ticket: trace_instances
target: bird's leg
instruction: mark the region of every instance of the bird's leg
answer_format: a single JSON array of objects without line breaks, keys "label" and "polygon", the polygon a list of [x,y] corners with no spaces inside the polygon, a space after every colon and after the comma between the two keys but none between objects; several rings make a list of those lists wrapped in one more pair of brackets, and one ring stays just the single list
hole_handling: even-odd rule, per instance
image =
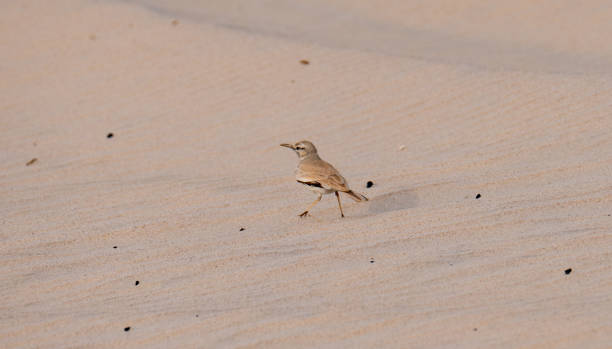
[{"label": "bird's leg", "polygon": [[309,210],[321,200],[322,196],[322,194],[318,193],[318,197],[317,198],[304,212],[299,215],[300,217],[304,217],[308,214]]},{"label": "bird's leg", "polygon": [[335,194],[337,198],[341,214],[342,219],[344,216],[341,205],[340,198],[338,191],[335,191]]}]

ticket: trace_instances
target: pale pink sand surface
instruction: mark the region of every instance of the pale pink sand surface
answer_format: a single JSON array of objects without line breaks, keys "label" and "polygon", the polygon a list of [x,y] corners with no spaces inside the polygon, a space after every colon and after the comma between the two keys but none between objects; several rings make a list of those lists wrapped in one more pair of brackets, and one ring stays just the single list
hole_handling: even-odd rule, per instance
[{"label": "pale pink sand surface", "polygon": [[[299,348],[382,347],[411,348],[609,348],[612,342],[612,8],[608,1],[346,1],[202,1],[188,0],[92,1],[84,0],[24,1],[2,1],[0,8],[0,348]],[[297,157],[279,143],[313,140],[322,156],[342,172],[352,187],[372,199],[362,205],[343,197],[346,219],[339,218],[335,197],[326,197],[305,220],[296,216],[316,197],[293,180]]]}]

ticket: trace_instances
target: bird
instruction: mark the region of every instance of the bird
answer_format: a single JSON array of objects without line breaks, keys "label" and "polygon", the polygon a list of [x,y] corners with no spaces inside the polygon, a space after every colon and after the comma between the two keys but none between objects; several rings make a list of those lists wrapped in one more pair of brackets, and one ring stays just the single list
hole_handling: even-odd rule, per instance
[{"label": "bird", "polygon": [[361,194],[351,190],[345,178],[330,164],[319,157],[317,149],[311,141],[303,140],[293,144],[286,143],[280,144],[280,146],[289,148],[295,151],[299,158],[299,162],[295,174],[297,182],[304,185],[317,194],[317,199],[303,212],[298,216],[303,217],[307,216],[309,212],[321,199],[322,195],[334,193],[338,201],[341,217],[344,217],[339,194],[341,192],[348,194],[352,199],[358,202],[363,201],[368,201],[368,198]]}]

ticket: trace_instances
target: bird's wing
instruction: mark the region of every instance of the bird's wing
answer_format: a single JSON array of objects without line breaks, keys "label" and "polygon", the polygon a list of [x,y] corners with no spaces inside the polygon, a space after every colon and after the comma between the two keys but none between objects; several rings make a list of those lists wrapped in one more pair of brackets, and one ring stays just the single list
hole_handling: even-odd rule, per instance
[{"label": "bird's wing", "polygon": [[347,182],[343,176],[330,164],[322,160],[314,160],[312,161],[303,161],[300,163],[296,172],[296,179],[301,182],[308,183],[319,183],[323,188],[340,191],[346,191],[350,190]]}]

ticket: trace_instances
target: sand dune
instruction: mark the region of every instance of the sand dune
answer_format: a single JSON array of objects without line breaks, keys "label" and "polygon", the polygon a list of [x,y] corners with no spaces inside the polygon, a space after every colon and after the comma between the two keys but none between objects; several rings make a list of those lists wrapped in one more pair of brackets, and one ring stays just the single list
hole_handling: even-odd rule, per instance
[{"label": "sand dune", "polygon": [[[0,348],[120,347],[573,347],[606,348],[612,341],[612,70],[609,40],[611,8],[604,1],[585,6],[566,1],[514,2],[495,6],[473,1],[410,2],[388,1],[385,6],[353,1],[268,2],[257,7],[246,1],[102,1],[64,0],[51,2],[6,2],[0,5],[0,45],[3,55],[0,84]],[[372,199],[362,205],[344,198],[346,219],[339,219],[335,199],[326,197],[306,220],[296,217],[315,197],[294,181],[295,155],[278,144],[303,139],[314,141],[322,157],[338,168],[354,188]]]}]

